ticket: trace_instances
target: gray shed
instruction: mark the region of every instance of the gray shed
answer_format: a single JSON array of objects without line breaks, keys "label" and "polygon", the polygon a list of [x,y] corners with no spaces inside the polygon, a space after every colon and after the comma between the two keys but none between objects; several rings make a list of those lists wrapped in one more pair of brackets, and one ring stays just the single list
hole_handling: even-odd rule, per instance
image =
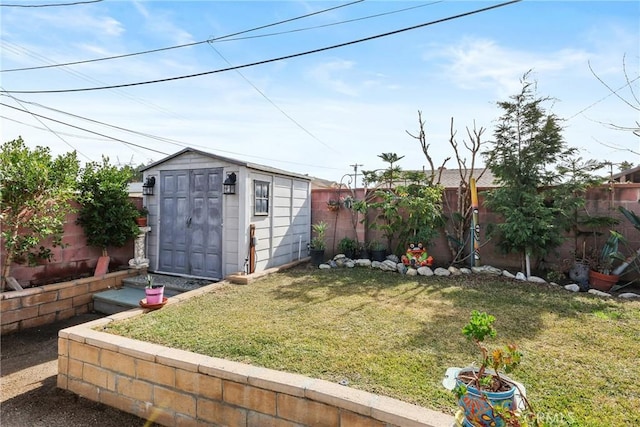
[{"label": "gray shed", "polygon": [[[149,228],[146,253],[149,260],[149,271],[166,274],[209,279],[220,279],[237,272],[256,272],[283,265],[307,256],[307,245],[310,239],[311,203],[309,177],[269,167],[237,160],[190,148],[187,148],[145,167],[143,180],[147,184],[154,182],[154,187],[146,189],[143,202],[149,211]],[[222,184],[235,180],[235,194]]]}]

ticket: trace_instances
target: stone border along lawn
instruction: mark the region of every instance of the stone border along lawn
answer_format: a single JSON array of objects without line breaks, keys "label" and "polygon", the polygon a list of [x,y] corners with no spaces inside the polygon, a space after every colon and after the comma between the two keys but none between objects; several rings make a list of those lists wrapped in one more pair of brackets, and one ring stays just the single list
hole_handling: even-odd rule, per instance
[{"label": "stone border along lawn", "polygon": [[[507,277],[512,279],[537,283],[547,283],[557,286],[561,286],[553,282],[548,282],[543,278],[536,276],[531,276],[527,278],[524,274],[520,272],[515,275],[506,270],[502,270],[498,268],[487,265],[478,267],[464,268],[458,268],[452,265],[448,269],[439,267],[432,270],[430,267],[425,266],[417,268],[408,267],[401,263],[399,259],[396,255],[389,255],[386,260],[382,262],[365,259],[352,260],[346,257],[342,254],[338,254],[333,259],[326,263],[320,264],[319,269],[343,268],[368,267],[384,271],[397,272],[411,276],[454,276],[466,274],[484,274]],[[603,297],[612,297],[612,294],[595,289],[589,289],[588,293]],[[628,299],[631,298],[640,298],[640,295],[632,292],[625,292],[617,295],[620,298]],[[580,292],[580,286],[573,283],[563,286],[566,290],[574,292]]]},{"label": "stone border along lawn", "polygon": [[[88,399],[105,404],[166,426],[226,425],[231,426],[298,426],[451,427],[455,421],[452,416],[395,399],[355,389],[327,381],[197,354],[98,331],[111,322],[137,316],[146,312],[141,308],[127,311],[59,331],[57,385]],[[169,298],[168,304],[173,304],[213,291],[227,283],[221,282]]]}]

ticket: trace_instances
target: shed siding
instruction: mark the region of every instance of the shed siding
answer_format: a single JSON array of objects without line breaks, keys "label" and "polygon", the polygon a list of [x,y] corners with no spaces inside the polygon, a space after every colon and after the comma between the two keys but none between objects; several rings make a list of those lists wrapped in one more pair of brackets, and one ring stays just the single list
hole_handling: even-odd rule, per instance
[{"label": "shed siding", "polygon": [[[227,173],[235,172],[237,176],[237,195],[223,195],[222,206],[223,223],[222,234],[222,268],[223,276],[243,270],[245,260],[248,256],[250,223],[256,226],[256,272],[290,262],[307,255],[307,248],[310,238],[310,181],[300,178],[250,168],[193,152],[188,151],[158,164],[145,171],[145,178],[152,175],[159,181],[160,171],[185,170],[223,168],[223,180]],[[145,204],[149,210],[149,224],[152,231],[147,236],[147,253],[150,260],[150,271],[158,270],[160,225],[159,210],[159,189],[154,196],[145,196]],[[269,215],[255,215],[254,180],[269,182]]]}]

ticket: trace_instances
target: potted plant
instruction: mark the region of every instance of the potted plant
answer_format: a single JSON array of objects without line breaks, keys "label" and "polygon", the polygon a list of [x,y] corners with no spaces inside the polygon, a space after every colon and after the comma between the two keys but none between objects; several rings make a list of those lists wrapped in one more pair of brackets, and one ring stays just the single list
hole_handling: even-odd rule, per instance
[{"label": "potted plant", "polygon": [[136,219],[136,224],[140,227],[146,227],[147,225],[147,216],[149,212],[147,208],[143,205],[138,211],[138,216]]},{"label": "potted plant", "polygon": [[338,252],[344,254],[347,258],[354,259],[356,251],[358,247],[356,240],[348,237],[343,237],[338,244]]},{"label": "potted plant", "polygon": [[600,252],[595,270],[593,268],[589,273],[589,283],[592,288],[606,292],[610,290],[619,280],[619,274],[612,274],[614,260],[619,259],[623,256],[618,252],[619,243],[625,241],[625,238],[618,232],[611,230],[609,237],[603,246]]},{"label": "potted plant", "polygon": [[146,304],[151,305],[161,304],[163,301],[164,285],[154,284],[153,275],[147,274],[145,280],[146,282],[145,286]]},{"label": "potted plant", "polygon": [[340,208],[340,201],[335,199],[329,199],[327,203],[328,210],[334,212],[339,210]]},{"label": "potted plant", "polygon": [[[470,320],[462,329],[462,334],[474,342],[481,352],[480,368],[471,367],[459,370],[455,378],[456,385],[453,391],[458,400],[458,404],[464,413],[464,426],[493,426],[497,427],[508,426],[539,425],[536,417],[522,390],[518,391],[519,387],[517,383],[504,375],[499,371],[509,372],[519,364],[521,356],[515,345],[511,344],[490,350],[484,345],[485,338],[494,338],[497,334],[493,326],[495,317],[486,313],[474,310],[471,315]],[[519,408],[516,399],[516,390],[519,398],[523,400],[524,408]]]},{"label": "potted plant", "polygon": [[325,236],[328,226],[327,222],[321,221],[317,223],[312,225],[312,230],[315,235],[311,240],[310,247],[311,263],[315,266],[319,266],[324,260],[324,255],[326,247]]},{"label": "potted plant", "polygon": [[369,245],[371,258],[373,261],[377,261],[381,262],[386,259],[386,246],[381,242],[377,240],[372,240]]}]

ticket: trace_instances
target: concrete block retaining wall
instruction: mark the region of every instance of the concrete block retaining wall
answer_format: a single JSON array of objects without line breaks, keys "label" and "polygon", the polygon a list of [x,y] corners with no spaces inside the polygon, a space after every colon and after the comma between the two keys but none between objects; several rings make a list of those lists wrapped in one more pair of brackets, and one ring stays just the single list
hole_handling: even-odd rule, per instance
[{"label": "concrete block retaining wall", "polygon": [[0,293],[0,313],[1,335],[51,323],[91,311],[93,307],[93,294],[100,291],[121,286],[123,279],[141,274],[141,270],[125,270],[100,276],[85,278],[71,281],[14,291]]},{"label": "concrete block retaining wall", "polygon": [[[166,426],[204,426],[208,425],[241,426],[277,426],[290,427],[315,426],[356,427],[360,426],[387,427],[393,426],[450,427],[454,422],[453,417],[408,403],[358,390],[325,381],[206,356],[100,332],[100,328],[112,321],[142,314],[143,309],[135,309],[60,331],[58,353],[59,371],[57,381],[58,387]],[[215,284],[171,298],[170,304],[213,289],[221,284]]]}]

